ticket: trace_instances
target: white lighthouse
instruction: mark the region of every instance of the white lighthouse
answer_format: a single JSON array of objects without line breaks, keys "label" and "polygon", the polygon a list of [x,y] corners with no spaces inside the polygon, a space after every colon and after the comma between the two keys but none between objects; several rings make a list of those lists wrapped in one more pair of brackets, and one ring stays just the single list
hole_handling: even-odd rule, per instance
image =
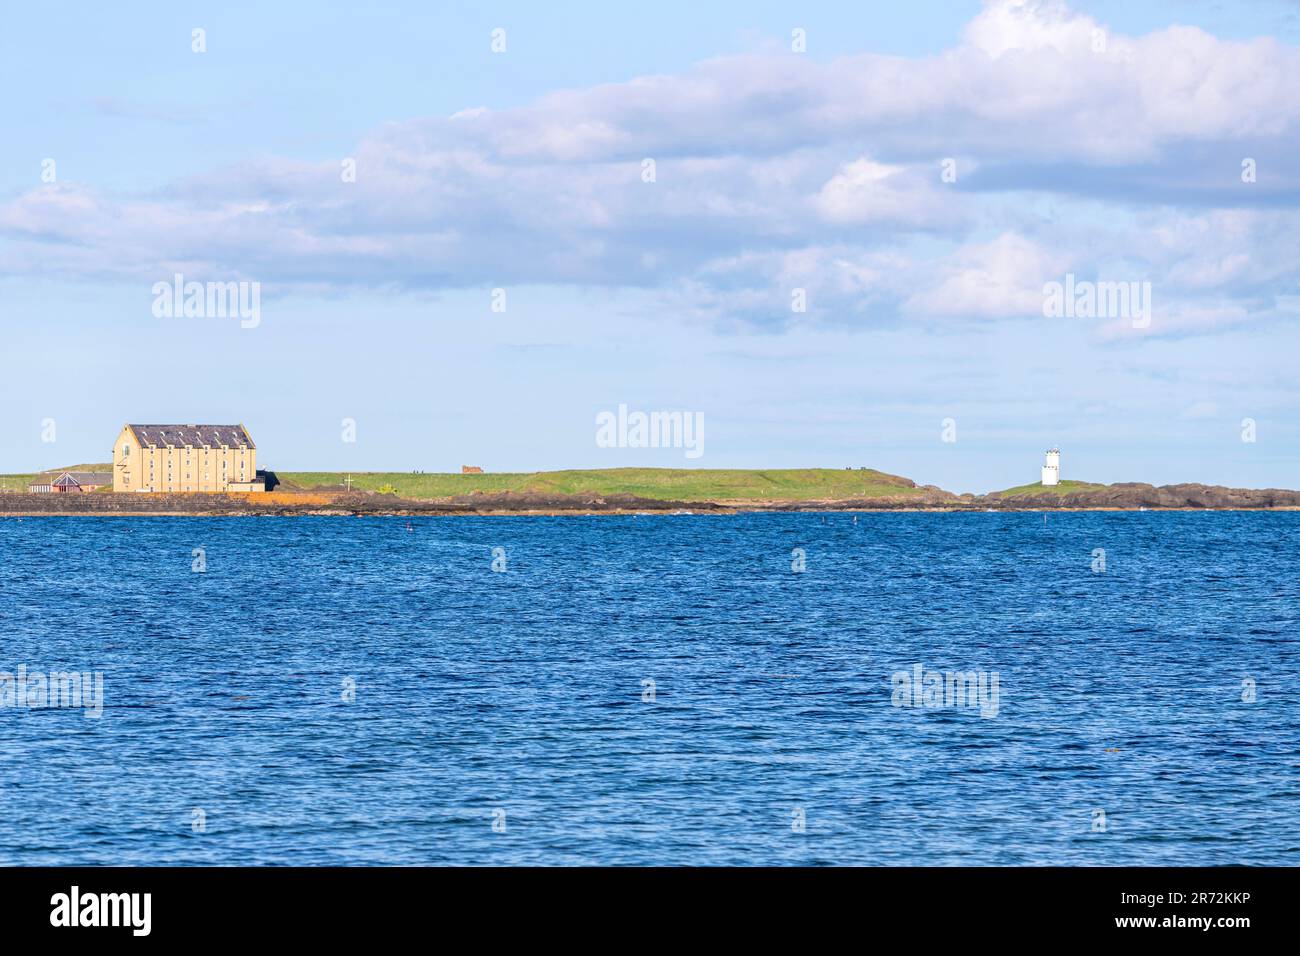
[{"label": "white lighthouse", "polygon": [[1041,485],[1046,486],[1053,486],[1058,485],[1060,478],[1060,449],[1054,446],[1045,453],[1045,460],[1041,474]]}]

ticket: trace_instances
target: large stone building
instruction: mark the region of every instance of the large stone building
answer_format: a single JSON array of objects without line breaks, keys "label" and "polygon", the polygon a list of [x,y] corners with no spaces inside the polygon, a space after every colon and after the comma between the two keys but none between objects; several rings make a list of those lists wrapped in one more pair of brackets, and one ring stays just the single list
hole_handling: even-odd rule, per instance
[{"label": "large stone building", "polygon": [[244,425],[151,425],[127,424],[122,429],[113,450],[113,491],[118,492],[204,492],[217,493],[263,491],[265,486],[256,468],[256,448]]}]

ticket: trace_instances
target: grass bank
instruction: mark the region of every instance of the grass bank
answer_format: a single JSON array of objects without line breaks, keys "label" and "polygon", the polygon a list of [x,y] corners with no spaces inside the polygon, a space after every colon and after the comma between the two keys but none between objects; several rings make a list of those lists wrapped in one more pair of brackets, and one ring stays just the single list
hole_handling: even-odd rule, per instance
[{"label": "grass bank", "polygon": [[522,473],[454,474],[445,473],[339,472],[275,472],[285,490],[344,487],[349,476],[351,488],[372,491],[391,490],[399,496],[414,499],[435,499],[482,492],[511,492],[531,494],[626,494],[658,500],[794,501],[890,497],[922,497],[925,493],[908,479],[868,469],[782,469],[776,470],[620,468]]},{"label": "grass bank", "polygon": [[997,496],[1005,498],[1011,498],[1041,495],[1050,495],[1063,496],[1068,494],[1100,490],[1106,488],[1107,485],[1073,480],[1063,480],[1054,486],[1044,486],[1039,482],[991,493]]}]

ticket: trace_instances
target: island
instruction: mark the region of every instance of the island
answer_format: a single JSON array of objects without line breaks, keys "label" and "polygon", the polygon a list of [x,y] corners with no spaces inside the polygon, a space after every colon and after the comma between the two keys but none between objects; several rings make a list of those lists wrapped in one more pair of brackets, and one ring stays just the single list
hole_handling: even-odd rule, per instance
[{"label": "island", "polygon": [[[1025,485],[985,494],[959,494],[868,468],[738,469],[618,468],[510,473],[340,472],[267,472],[267,491],[238,493],[114,492],[107,486],[87,492],[32,492],[30,488],[51,486],[60,472],[0,476],[0,516],[69,515],[485,515],[796,512],[831,511],[891,511],[980,512],[1102,510],[1300,510],[1300,491],[1283,489],[1242,489],[1191,483],[1158,486],[1142,483],[1104,484],[1073,480]],[[109,464],[90,464],[71,467],[66,472],[95,474],[111,469]]]}]

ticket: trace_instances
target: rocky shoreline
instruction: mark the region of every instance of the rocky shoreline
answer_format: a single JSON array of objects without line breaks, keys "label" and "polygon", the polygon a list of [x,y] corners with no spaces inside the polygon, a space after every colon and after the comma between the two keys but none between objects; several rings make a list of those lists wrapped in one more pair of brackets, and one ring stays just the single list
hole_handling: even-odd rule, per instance
[{"label": "rocky shoreline", "polygon": [[[1282,510],[1300,508],[1300,491],[1284,489],[1241,489],[1192,483],[1158,486],[1142,483],[1118,483],[1093,490],[1061,494],[1022,495],[1014,499],[1014,510],[1134,509],[1165,510]],[[975,500],[986,501],[997,496],[984,496]],[[1004,509],[1008,499],[1002,499]]]},{"label": "rocky shoreline", "polygon": [[1137,483],[1123,483],[1077,492],[1014,495],[957,495],[931,486],[909,489],[911,493],[862,499],[820,500],[668,501],[628,495],[571,495],[504,492],[471,494],[436,500],[415,500],[377,493],[272,493],[256,495],[93,494],[0,494],[0,515],[15,517],[58,515],[147,516],[283,516],[306,515],[382,516],[622,514],[682,512],[724,514],[755,512],[866,511],[946,511],[1201,510],[1300,510],[1300,491],[1280,489],[1238,489],[1192,484],[1159,486]]}]

